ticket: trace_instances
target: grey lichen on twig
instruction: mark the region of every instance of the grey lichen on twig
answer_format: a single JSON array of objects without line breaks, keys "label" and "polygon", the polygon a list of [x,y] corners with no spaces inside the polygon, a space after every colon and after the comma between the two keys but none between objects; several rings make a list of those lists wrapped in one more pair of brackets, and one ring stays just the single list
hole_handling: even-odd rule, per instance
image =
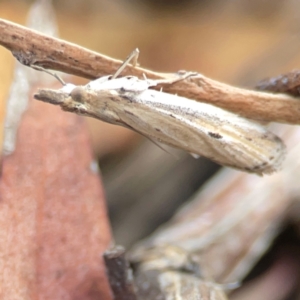
[{"label": "grey lichen on twig", "polygon": [[[10,50],[17,59],[22,63],[29,66],[33,65],[60,71],[79,76],[91,79],[97,78],[106,75],[114,74],[122,62],[65,41],[44,35],[35,31],[8,21],[0,19],[0,44]],[[209,103],[231,111],[244,117],[256,120],[270,122],[279,122],[293,124],[300,124],[300,101],[296,98],[283,94],[274,94],[244,89],[235,87],[213,80],[202,75],[198,74],[197,76],[191,77],[173,84],[161,84],[154,88],[159,89],[163,87],[164,91],[170,93],[193,99],[197,101]],[[159,73],[137,67],[127,66],[121,75],[132,75],[141,78],[145,75],[148,79],[166,79],[172,77],[172,74]]]}]

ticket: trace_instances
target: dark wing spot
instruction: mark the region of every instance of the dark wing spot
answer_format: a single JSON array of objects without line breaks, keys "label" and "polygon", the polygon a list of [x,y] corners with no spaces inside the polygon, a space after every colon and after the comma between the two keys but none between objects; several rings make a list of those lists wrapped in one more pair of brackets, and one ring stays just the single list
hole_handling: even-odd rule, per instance
[{"label": "dark wing spot", "polygon": [[217,139],[221,139],[222,137],[220,134],[212,132],[208,132],[208,135],[213,138]]},{"label": "dark wing spot", "polygon": [[131,112],[127,110],[124,110],[124,111],[126,114],[134,116],[135,115]]},{"label": "dark wing spot", "polygon": [[129,96],[125,95],[121,95],[120,97],[125,100],[126,100],[130,103],[133,103],[133,101]]},{"label": "dark wing spot", "polygon": [[261,165],[256,165],[258,166],[254,166],[253,169],[254,170],[259,170],[261,167]]}]

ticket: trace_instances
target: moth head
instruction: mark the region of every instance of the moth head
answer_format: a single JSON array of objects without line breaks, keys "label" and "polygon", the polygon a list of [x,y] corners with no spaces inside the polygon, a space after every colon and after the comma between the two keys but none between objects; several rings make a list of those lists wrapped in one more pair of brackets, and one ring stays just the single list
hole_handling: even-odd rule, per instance
[{"label": "moth head", "polygon": [[87,94],[84,88],[80,86],[75,86],[70,92],[68,96],[70,96],[64,101],[65,102],[61,105],[64,110],[71,111],[81,114],[83,114],[87,111],[86,104]]},{"label": "moth head", "polygon": [[85,91],[83,87],[79,86],[77,86],[70,92],[70,96],[75,103],[78,104],[83,104],[85,102],[86,96],[87,93]]},{"label": "moth head", "polygon": [[39,89],[37,93],[34,96],[35,99],[57,105],[60,105],[62,109],[67,111],[74,112],[81,114],[84,114],[87,110],[85,100],[86,93],[82,87],[78,87],[69,84],[58,90],[46,89]]},{"label": "moth head", "polygon": [[56,105],[61,105],[65,102],[68,97],[68,94],[59,90],[45,89],[39,89],[37,93],[35,95],[34,93],[34,98],[41,101],[50,103]]}]

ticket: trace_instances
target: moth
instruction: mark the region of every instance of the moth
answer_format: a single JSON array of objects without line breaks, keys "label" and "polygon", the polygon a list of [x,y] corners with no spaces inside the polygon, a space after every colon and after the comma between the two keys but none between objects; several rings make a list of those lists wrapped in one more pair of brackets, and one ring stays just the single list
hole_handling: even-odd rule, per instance
[{"label": "moth", "polygon": [[[162,83],[162,80],[141,79],[131,76],[117,77],[133,57],[129,56],[114,76],[105,76],[90,82],[84,86],[76,86],[72,84],[66,84],[59,90],[47,89],[41,89],[34,95],[35,99],[61,106],[63,110],[95,118],[109,123],[127,127],[149,138],[155,142],[161,143],[185,150],[193,155],[206,157],[222,165],[257,174],[269,174],[279,169],[285,153],[285,147],[282,141],[275,135],[259,124],[212,105],[151,89],[158,84]],[[180,75],[175,81],[187,78],[190,74]],[[173,83],[175,80],[164,80],[163,82]]]}]

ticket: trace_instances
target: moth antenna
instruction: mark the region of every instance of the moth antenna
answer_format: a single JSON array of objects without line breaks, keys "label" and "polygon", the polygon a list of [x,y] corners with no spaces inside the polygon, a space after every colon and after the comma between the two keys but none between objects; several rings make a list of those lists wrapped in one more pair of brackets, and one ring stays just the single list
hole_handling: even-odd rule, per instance
[{"label": "moth antenna", "polygon": [[199,74],[195,72],[189,72],[181,71],[175,74],[175,78],[160,79],[156,80],[156,84],[172,84],[186,79],[191,77],[196,76]]},{"label": "moth antenna", "polygon": [[64,87],[67,84],[64,81],[57,73],[53,72],[50,71],[44,68],[39,66],[32,65],[29,67],[31,67],[36,70],[38,71],[42,71],[49,74],[50,75],[51,75],[57,79]]},{"label": "moth antenna", "polygon": [[174,156],[172,157],[177,160],[180,158],[177,155],[171,152],[166,149],[161,145],[157,142],[151,138],[139,132],[141,134],[148,139],[153,143],[159,148],[163,151],[167,153],[172,156]]},{"label": "moth antenna", "polygon": [[129,64],[132,60],[132,65],[135,67],[137,64],[138,57],[139,55],[139,51],[137,47],[126,59],[119,68],[116,72],[111,78],[112,79],[113,79],[117,78],[120,74]]},{"label": "moth antenna", "polygon": [[155,140],[141,132],[141,131],[138,130],[129,125],[125,122],[119,117],[121,121],[125,126],[126,127],[140,134],[149,140],[162,150],[174,157],[174,158],[178,160],[179,158],[178,156],[173,153],[170,152],[157,142]]}]

